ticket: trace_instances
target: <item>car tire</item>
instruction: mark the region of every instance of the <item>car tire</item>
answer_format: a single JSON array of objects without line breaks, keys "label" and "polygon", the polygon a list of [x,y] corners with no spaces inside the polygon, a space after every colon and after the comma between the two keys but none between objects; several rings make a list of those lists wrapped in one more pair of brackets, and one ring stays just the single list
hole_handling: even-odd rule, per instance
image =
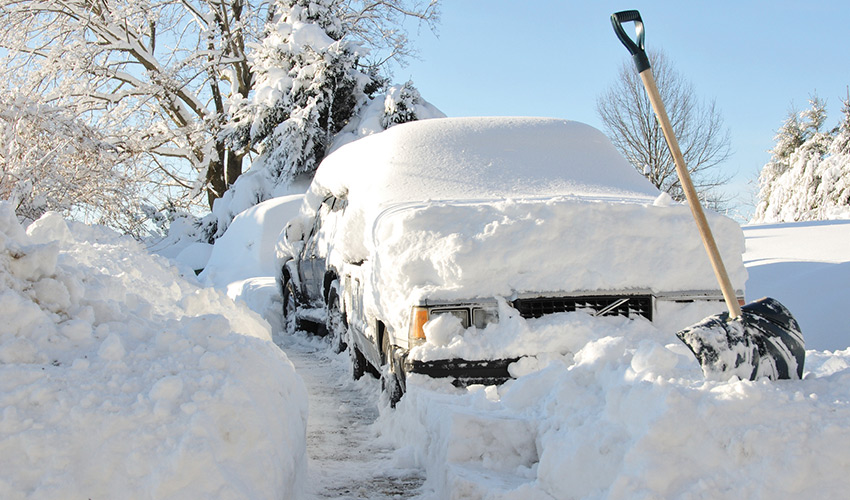
[{"label": "car tire", "polygon": [[362,353],[356,346],[352,344],[351,349],[352,375],[354,380],[358,380],[363,377],[367,370],[367,361],[365,357]]},{"label": "car tire", "polygon": [[300,328],[296,313],[298,306],[297,296],[294,283],[290,280],[288,280],[283,287],[283,295],[282,299],[283,303],[283,325],[284,333],[291,334]]},{"label": "car tire", "polygon": [[344,351],[347,347],[348,325],[346,316],[341,307],[341,300],[339,286],[339,282],[335,280],[331,285],[328,295],[326,310],[326,329],[328,333],[335,352],[340,353]]},{"label": "car tire", "polygon": [[382,352],[385,365],[382,371],[382,388],[386,394],[391,408],[395,408],[403,395],[403,391],[397,373],[394,371],[391,348],[388,335],[384,335],[382,339]]}]

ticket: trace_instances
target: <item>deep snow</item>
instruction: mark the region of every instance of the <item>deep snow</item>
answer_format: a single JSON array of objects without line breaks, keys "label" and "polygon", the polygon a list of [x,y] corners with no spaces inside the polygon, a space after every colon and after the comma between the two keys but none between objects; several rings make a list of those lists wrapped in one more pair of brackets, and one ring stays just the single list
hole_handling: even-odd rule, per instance
[{"label": "deep snow", "polygon": [[[850,462],[846,449],[850,442],[850,333],[839,308],[818,313],[819,304],[847,294],[848,282],[839,273],[824,275],[850,265],[848,221],[745,227],[747,252],[744,257],[750,271],[747,296],[750,301],[768,293],[785,303],[802,322],[809,348],[804,380],[773,382],[706,382],[694,358],[672,331],[660,330],[648,322],[567,314],[539,319],[551,328],[570,333],[569,343],[574,353],[527,358],[512,368],[518,379],[499,388],[475,386],[465,390],[421,377],[411,379],[409,391],[393,412],[375,396],[381,414],[372,426],[372,438],[394,443],[399,468],[415,464],[427,471],[425,485],[414,494],[421,499],[472,498],[755,498],[842,497],[850,483],[845,473]],[[351,464],[351,485],[363,479],[363,467]],[[789,273],[799,264],[824,271],[819,273]],[[808,291],[805,299],[788,294],[801,286]],[[280,304],[269,298],[269,314],[278,314]],[[335,357],[328,351],[318,356],[322,363]],[[312,412],[337,412],[333,404]],[[820,320],[817,325],[806,320],[814,312]],[[823,351],[829,344],[844,351]]]},{"label": "deep snow", "polygon": [[295,498],[304,487],[307,396],[302,381],[285,355],[272,343],[270,325],[243,304],[237,304],[216,289],[203,287],[192,276],[184,277],[167,259],[152,255],[136,242],[106,229],[67,222],[56,214],[48,214],[24,230],[15,219],[12,205],[0,201],[0,425],[0,498]]},{"label": "deep snow", "polygon": [[[378,395],[380,382],[364,378],[378,414],[369,411],[360,435],[396,449],[380,467],[385,471],[422,469],[426,483],[412,493],[423,499],[468,498],[841,498],[850,486],[850,340],[841,302],[846,304],[849,222],[810,223],[745,227],[749,301],[767,292],[784,302],[802,324],[809,349],[803,381],[706,383],[695,360],[673,335],[646,322],[566,314],[546,319],[572,335],[573,353],[527,358],[513,368],[517,379],[501,387],[457,389],[444,382],[414,378],[395,412]],[[4,498],[91,497],[254,498],[285,497],[295,490],[314,496],[322,473],[305,474],[305,393],[291,365],[270,342],[270,328],[280,332],[280,305],[272,276],[253,276],[240,286],[224,287],[236,304],[212,288],[204,289],[163,260],[113,233],[48,217],[23,230],[6,209],[1,218],[0,275],[3,279],[1,344],[0,489]],[[314,419],[327,418],[359,387],[341,383],[343,395],[310,408]],[[340,469],[354,489],[371,461]],[[279,233],[281,221],[254,224],[254,241],[263,241],[263,232]],[[230,263],[256,268],[261,257],[250,253]],[[318,352],[317,363],[340,364],[346,357]],[[242,301],[263,312],[268,324],[238,302]]]}]

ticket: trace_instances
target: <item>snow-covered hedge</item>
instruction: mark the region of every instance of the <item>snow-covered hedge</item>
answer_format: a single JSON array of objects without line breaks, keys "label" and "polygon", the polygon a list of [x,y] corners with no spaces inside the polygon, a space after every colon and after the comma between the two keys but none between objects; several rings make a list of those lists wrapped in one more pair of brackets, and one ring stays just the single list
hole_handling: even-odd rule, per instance
[{"label": "snow-covered hedge", "polygon": [[164,258],[152,256],[136,242],[105,229],[67,222],[57,215],[49,213],[25,229],[16,220],[11,205],[0,203],[0,448],[0,498],[293,498],[300,491],[305,470],[306,392],[290,361],[270,340],[270,328],[262,318],[213,289],[203,289],[192,279],[185,279]]}]

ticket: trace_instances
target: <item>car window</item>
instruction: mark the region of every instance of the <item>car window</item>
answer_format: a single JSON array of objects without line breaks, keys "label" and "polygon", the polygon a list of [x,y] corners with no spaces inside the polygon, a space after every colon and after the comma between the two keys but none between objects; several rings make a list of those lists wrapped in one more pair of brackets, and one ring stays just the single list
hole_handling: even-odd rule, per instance
[{"label": "car window", "polygon": [[311,237],[317,234],[321,228],[323,219],[326,215],[332,211],[336,198],[332,196],[327,196],[323,201],[321,205],[316,213],[311,231],[310,236]]},{"label": "car window", "polygon": [[343,198],[334,198],[334,202],[331,211],[334,212],[344,211],[348,204],[347,199]]}]

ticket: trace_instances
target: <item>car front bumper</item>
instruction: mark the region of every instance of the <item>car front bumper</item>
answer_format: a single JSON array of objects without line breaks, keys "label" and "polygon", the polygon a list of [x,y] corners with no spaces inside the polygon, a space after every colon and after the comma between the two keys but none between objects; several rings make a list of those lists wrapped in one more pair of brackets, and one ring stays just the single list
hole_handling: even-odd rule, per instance
[{"label": "car front bumper", "polygon": [[488,385],[501,384],[512,378],[508,369],[509,365],[516,362],[518,358],[511,359],[489,360],[480,360],[472,361],[461,359],[456,359],[425,361],[404,359],[402,363],[404,373],[422,374],[434,378],[453,378],[452,384],[463,387],[475,384],[483,384]]}]

